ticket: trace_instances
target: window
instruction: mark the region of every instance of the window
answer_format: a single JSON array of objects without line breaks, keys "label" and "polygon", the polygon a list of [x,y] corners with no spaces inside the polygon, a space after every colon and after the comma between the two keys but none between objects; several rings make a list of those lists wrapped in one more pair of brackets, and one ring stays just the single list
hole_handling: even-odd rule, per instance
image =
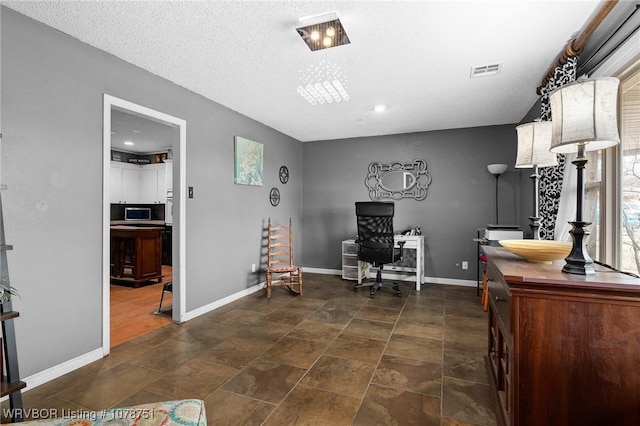
[{"label": "window", "polygon": [[617,242],[618,246],[618,266],[621,270],[636,273],[640,273],[640,69],[621,82],[620,98],[619,102],[620,108],[620,117],[619,121],[620,127],[621,144],[619,150],[620,184],[618,201],[619,205],[619,214],[618,219],[620,226],[620,234]]},{"label": "window", "polygon": [[[595,151],[590,151],[586,153],[588,161],[585,170],[585,196],[584,203],[583,220],[592,224],[587,227],[590,233],[585,240],[587,252],[591,258],[597,260],[601,259],[600,252],[600,244],[602,232],[600,224],[602,215],[600,213],[602,177],[602,151],[599,150]],[[575,172],[575,169],[566,169],[570,172]]]}]

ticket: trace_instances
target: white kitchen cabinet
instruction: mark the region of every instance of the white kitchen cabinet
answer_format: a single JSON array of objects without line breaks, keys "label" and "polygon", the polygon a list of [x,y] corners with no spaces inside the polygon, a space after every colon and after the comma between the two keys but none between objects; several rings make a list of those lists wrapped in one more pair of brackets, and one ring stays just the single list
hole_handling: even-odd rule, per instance
[{"label": "white kitchen cabinet", "polygon": [[119,167],[117,162],[111,162],[110,173],[110,203],[114,204],[118,204],[124,202],[123,193],[123,169]]},{"label": "white kitchen cabinet", "polygon": [[164,204],[166,201],[166,184],[165,167],[164,163],[153,164],[141,166],[140,173],[140,203],[145,204]]},{"label": "white kitchen cabinet", "polygon": [[159,163],[155,165],[158,171],[157,182],[157,202],[161,204],[165,204],[167,197],[167,181],[166,170],[167,166],[166,163]]},{"label": "white kitchen cabinet", "polygon": [[158,195],[157,197],[158,177],[158,173],[157,169],[151,166],[143,166],[139,172],[140,180],[140,203],[145,204],[152,204],[157,203]]},{"label": "white kitchen cabinet", "polygon": [[162,204],[166,202],[166,168],[164,163],[145,165],[142,166],[118,162],[111,162],[110,191],[110,197],[111,203],[122,204]]},{"label": "white kitchen cabinet", "polygon": [[127,168],[123,168],[123,202],[129,204],[139,203],[140,197],[140,172],[138,168],[140,166],[133,166],[133,169]]},{"label": "white kitchen cabinet", "polygon": [[164,164],[165,166],[165,173],[166,191],[172,191],[173,189],[173,164],[171,159],[167,159]]},{"label": "white kitchen cabinet", "polygon": [[140,177],[139,166],[126,163],[116,162],[112,161],[110,173],[110,199],[111,203],[121,204],[128,203],[138,203],[140,198]]}]

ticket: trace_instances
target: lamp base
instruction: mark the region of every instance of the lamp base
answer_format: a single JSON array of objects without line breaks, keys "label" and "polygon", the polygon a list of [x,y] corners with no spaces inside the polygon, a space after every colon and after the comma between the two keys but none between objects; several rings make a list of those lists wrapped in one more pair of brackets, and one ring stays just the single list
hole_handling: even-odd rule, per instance
[{"label": "lamp base", "polygon": [[536,240],[540,240],[539,229],[541,224],[540,221],[541,218],[536,216],[530,216],[529,219],[531,223],[530,226],[532,230],[532,239]]},{"label": "lamp base", "polygon": [[593,261],[588,254],[584,243],[585,239],[590,233],[585,227],[591,224],[590,222],[578,221],[568,222],[572,225],[572,229],[568,232],[573,236],[573,245],[572,250],[569,255],[565,258],[566,263],[561,272],[582,275],[596,274],[593,268]]}]

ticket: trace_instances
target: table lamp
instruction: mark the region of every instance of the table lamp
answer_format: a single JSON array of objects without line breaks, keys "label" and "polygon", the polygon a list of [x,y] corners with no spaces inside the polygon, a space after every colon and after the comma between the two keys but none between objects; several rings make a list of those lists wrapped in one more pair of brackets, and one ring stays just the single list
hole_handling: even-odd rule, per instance
[{"label": "table lamp", "polygon": [[587,79],[568,84],[557,89],[550,94],[550,102],[552,117],[552,134],[551,151],[555,153],[577,153],[577,157],[572,163],[577,167],[577,192],[576,221],[569,222],[572,226],[570,233],[573,238],[573,245],[562,271],[567,273],[585,275],[594,273],[593,262],[586,250],[585,238],[590,233],[585,227],[591,223],[583,221],[582,214],[584,191],[584,171],[587,160],[584,152],[609,148],[620,143],[617,121],[617,100],[619,80],[610,76],[596,79]]},{"label": "table lamp", "polygon": [[517,155],[515,168],[533,168],[533,172],[530,177],[533,182],[533,216],[529,217],[533,234],[533,240],[540,240],[539,229],[540,225],[539,208],[539,183],[540,175],[537,170],[542,167],[549,167],[558,165],[556,154],[550,152],[552,124],[550,121],[536,121],[529,123],[520,125],[516,127],[518,139]]},{"label": "table lamp", "polygon": [[487,166],[488,171],[495,176],[496,180],[495,194],[496,214],[496,224],[499,224],[498,207],[498,182],[500,175],[504,173],[507,169],[507,164],[491,164]]}]

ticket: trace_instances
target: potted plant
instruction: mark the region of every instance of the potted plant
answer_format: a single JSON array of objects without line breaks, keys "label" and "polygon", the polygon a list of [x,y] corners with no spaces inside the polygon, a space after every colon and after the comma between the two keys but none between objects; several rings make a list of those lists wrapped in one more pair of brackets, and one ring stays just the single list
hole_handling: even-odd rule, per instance
[{"label": "potted plant", "polygon": [[20,297],[18,291],[14,288],[10,286],[8,287],[4,285],[0,284],[0,304],[10,300],[12,296],[16,296]]}]

